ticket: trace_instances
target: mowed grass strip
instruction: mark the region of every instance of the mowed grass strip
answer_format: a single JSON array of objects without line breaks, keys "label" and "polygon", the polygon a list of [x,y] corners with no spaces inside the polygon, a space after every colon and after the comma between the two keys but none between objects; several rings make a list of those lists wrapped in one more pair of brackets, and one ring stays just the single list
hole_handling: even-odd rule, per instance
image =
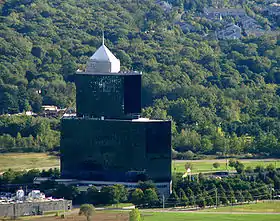
[{"label": "mowed grass strip", "polygon": [[[9,153],[7,154],[0,154],[0,172],[4,172],[10,168],[14,170],[25,170],[37,168],[40,169],[59,168],[59,157],[53,156],[46,153]],[[200,160],[180,161],[176,160],[172,162],[173,172],[179,172],[183,173],[186,172],[185,167],[186,162],[190,162],[193,166],[192,173],[223,171],[226,170],[226,159],[219,159],[217,160]],[[263,159],[261,160],[240,160],[246,167],[251,165],[252,169],[258,165],[266,166],[270,164],[274,165],[278,168],[280,168],[280,159]],[[221,166],[217,169],[213,168],[213,162],[219,162]],[[227,167],[229,170],[234,171],[234,168]]]},{"label": "mowed grass strip", "polygon": [[[234,171],[235,169],[230,167],[226,168],[226,160],[224,159],[219,159],[217,160],[196,160],[182,161],[176,160],[178,161],[173,161],[172,166],[173,173],[174,172],[178,172],[182,173],[186,172],[185,166],[186,162],[188,162],[192,164],[193,170],[192,168],[192,173],[203,173],[208,172],[223,171],[227,170]],[[280,168],[280,160],[278,159],[262,159],[258,160],[238,160],[241,162],[247,167],[249,166],[253,168],[254,168],[259,165],[261,165],[265,167],[270,164],[272,164],[277,167],[275,168]],[[220,163],[220,167],[218,168],[213,168],[213,163],[216,162]]]},{"label": "mowed grass strip", "polygon": [[[211,209],[203,210],[203,212],[242,212],[246,213],[250,212],[255,213],[280,213],[280,201],[266,201],[262,202],[259,202],[255,204],[249,204],[234,206],[220,207],[216,209]],[[279,219],[280,221],[280,216]]]},{"label": "mowed grass strip", "polygon": [[161,212],[159,213],[143,213],[144,221],[197,221],[208,221],[212,220],[217,221],[279,221],[280,219],[280,215],[276,214],[223,214],[218,214],[220,213],[215,214],[195,213],[188,213],[190,212],[185,213]]},{"label": "mowed grass strip", "polygon": [[46,153],[10,153],[6,154],[0,154],[0,172],[2,172],[6,171],[10,168],[14,170],[23,170],[36,169],[34,168],[41,169],[47,169],[52,168],[59,167],[59,158],[56,156],[49,155]]}]

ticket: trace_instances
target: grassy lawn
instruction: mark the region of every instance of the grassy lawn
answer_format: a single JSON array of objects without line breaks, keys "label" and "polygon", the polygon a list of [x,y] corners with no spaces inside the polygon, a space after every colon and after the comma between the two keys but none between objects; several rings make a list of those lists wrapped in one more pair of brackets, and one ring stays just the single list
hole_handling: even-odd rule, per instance
[{"label": "grassy lawn", "polygon": [[59,159],[58,157],[49,155],[45,153],[10,153],[6,154],[0,154],[0,172],[4,172],[10,168],[16,170],[32,169],[34,168],[43,169],[47,169],[57,167],[59,167]]},{"label": "grassy lawn", "polygon": [[275,212],[276,213],[280,213],[280,201],[267,201],[265,202],[260,202],[256,204],[250,204],[235,206],[222,207],[215,209],[210,209],[204,210],[202,211],[215,212],[250,212],[254,213],[258,212],[271,213]]},{"label": "grassy lawn", "polygon": [[185,220],[192,221],[207,221],[211,220],[218,221],[279,221],[280,219],[280,215],[274,214],[276,215],[265,214],[261,215],[257,214],[212,214],[192,213],[146,213],[148,214],[143,214],[144,220],[147,221],[187,221]]},{"label": "grassy lawn", "polygon": [[[59,157],[49,155],[45,153],[9,153],[7,154],[0,154],[0,172],[4,172],[10,168],[16,170],[32,169],[34,168],[43,169],[47,169],[57,167],[59,167]],[[201,160],[179,161],[173,161],[172,166],[173,167],[173,172],[185,172],[185,162],[191,162],[193,166],[192,174],[193,173],[219,171],[226,170],[226,163],[225,159],[220,160]],[[260,165],[266,166],[271,163],[279,168],[280,168],[280,159],[274,160],[276,159],[267,159],[263,160],[239,160],[247,166],[250,166],[254,168],[255,166]],[[219,162],[221,166],[215,170],[213,167],[213,162]],[[230,171],[234,169],[229,167]]]},{"label": "grassy lawn", "polygon": [[[172,165],[173,169],[173,172],[182,172],[182,173],[186,172],[185,167],[186,162],[191,162],[193,167],[192,171],[193,173],[208,172],[222,171],[226,170],[226,160],[224,159],[218,159],[216,160],[200,160],[180,161],[173,161]],[[277,169],[278,168],[280,167],[280,160],[278,159],[263,159],[261,160],[240,160],[240,162],[244,163],[245,167],[250,166],[253,168],[257,166],[258,165],[266,166],[270,164],[276,165]],[[215,162],[219,162],[221,166],[217,169],[213,168],[213,163]],[[229,170],[234,171],[234,168],[228,167]]]}]

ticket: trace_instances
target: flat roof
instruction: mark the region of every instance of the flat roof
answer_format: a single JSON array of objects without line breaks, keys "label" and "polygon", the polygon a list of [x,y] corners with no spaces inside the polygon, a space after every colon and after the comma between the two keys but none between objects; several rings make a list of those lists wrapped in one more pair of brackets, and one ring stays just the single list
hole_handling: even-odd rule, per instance
[{"label": "flat roof", "polygon": [[122,71],[117,73],[113,73],[107,72],[109,73],[103,72],[104,73],[98,72],[93,72],[95,73],[84,71],[86,70],[82,70],[78,69],[76,72],[77,75],[105,75],[103,76],[112,75],[116,75],[120,76],[127,75],[142,75],[142,72],[134,71]]},{"label": "flat roof", "polygon": [[167,122],[172,120],[164,120],[152,119],[146,118],[130,119],[106,119],[106,118],[103,120],[99,118],[89,118],[91,117],[87,118],[86,117],[82,118],[84,117],[68,116],[70,117],[67,116],[63,117],[63,119],[67,119],[67,120],[71,119],[86,120],[94,120],[98,121],[96,120],[103,121],[124,121],[137,122],[141,123],[142,122]]}]

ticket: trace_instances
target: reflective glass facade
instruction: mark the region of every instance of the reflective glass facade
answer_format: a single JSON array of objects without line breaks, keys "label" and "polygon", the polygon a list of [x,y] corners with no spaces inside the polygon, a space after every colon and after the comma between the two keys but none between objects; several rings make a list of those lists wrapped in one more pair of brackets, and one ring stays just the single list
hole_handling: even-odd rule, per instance
[{"label": "reflective glass facade", "polygon": [[61,155],[61,173],[63,179],[73,179],[93,181],[120,182],[135,182],[149,180],[156,182],[161,182],[170,183],[171,179],[171,121],[153,121],[145,119],[138,119],[141,112],[141,73],[137,72],[115,73],[99,73],[82,71],[78,71],[75,77],[76,91],[76,108],[77,116],[73,118],[63,118],[61,122],[61,143],[60,147]]},{"label": "reflective glass facade", "polygon": [[142,122],[127,120],[101,120],[79,119],[66,119],[62,120],[61,149],[61,164],[62,176],[65,178],[72,178],[86,180],[118,181],[121,182],[136,182],[139,180],[144,180],[151,179],[155,181],[162,182],[171,180],[171,125],[170,121],[148,122]]},{"label": "reflective glass facade", "polygon": [[138,74],[125,74],[105,75],[97,74],[99,75],[85,74],[78,74],[75,76],[76,86],[76,98],[77,112],[80,117],[84,116],[97,118],[102,116],[114,119],[123,118],[132,114],[140,114],[141,110],[141,76],[138,72]]}]

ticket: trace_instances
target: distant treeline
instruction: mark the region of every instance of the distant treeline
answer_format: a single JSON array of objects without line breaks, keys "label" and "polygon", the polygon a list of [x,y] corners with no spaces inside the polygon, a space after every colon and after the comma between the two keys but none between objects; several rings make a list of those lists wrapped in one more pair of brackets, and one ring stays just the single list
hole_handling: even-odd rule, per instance
[{"label": "distant treeline", "polygon": [[59,120],[55,119],[51,119],[39,117],[33,117],[21,115],[22,116],[0,116],[0,152],[44,152],[56,150],[59,146],[60,137],[59,126]]},{"label": "distant treeline", "polygon": [[[173,159],[194,159],[200,157],[204,154],[217,154],[221,156],[225,154],[235,154],[235,155],[248,153],[265,156],[280,156],[280,145],[277,138],[272,134],[261,134],[253,140],[252,137],[245,136],[239,137],[235,136],[231,137],[226,137],[219,127],[214,138],[209,138],[203,137],[197,133],[189,130],[186,131],[182,130],[180,134],[173,132]],[[40,117],[34,117],[22,115],[18,116],[10,116],[4,115],[0,117],[0,152],[40,152],[55,151],[59,150],[60,140],[60,120],[55,118],[51,119]]]}]

